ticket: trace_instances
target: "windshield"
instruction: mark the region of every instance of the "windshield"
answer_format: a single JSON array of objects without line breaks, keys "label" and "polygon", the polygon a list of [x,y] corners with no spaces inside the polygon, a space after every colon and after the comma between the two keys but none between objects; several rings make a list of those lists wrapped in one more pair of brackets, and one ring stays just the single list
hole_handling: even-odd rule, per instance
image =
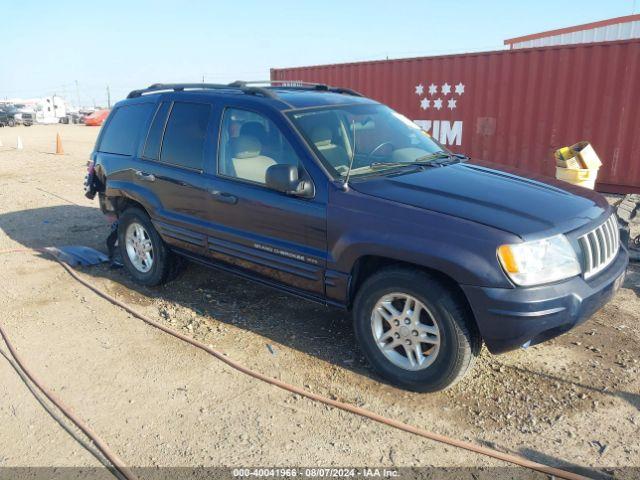
[{"label": "windshield", "polygon": [[437,143],[414,123],[402,115],[383,105],[377,104],[353,105],[291,112],[290,116],[309,144],[316,152],[331,174],[338,178],[346,176],[353,154],[353,166],[350,177],[393,170],[413,165],[417,161],[423,161],[433,154],[443,151],[443,147]]}]

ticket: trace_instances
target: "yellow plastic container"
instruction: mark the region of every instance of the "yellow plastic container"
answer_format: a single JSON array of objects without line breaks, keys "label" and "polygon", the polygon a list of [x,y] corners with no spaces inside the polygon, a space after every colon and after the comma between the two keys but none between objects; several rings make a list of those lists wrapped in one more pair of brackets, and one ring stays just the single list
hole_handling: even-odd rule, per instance
[{"label": "yellow plastic container", "polygon": [[594,189],[596,180],[597,179],[598,169],[574,169],[570,168],[556,167],[556,178],[585,188]]},{"label": "yellow plastic container", "polygon": [[566,160],[572,157],[574,155],[573,154],[570,147],[563,147],[554,152],[556,153],[556,157],[562,160]]}]

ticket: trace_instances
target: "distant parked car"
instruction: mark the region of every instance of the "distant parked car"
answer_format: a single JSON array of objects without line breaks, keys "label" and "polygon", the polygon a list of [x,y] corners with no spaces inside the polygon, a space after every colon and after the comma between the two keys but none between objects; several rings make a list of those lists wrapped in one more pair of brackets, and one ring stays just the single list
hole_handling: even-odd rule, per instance
[{"label": "distant parked car", "polygon": [[72,112],[74,113],[69,113],[65,116],[60,118],[60,123],[65,124],[78,124],[83,123],[82,119],[80,114],[78,113]]},{"label": "distant parked car", "polygon": [[32,126],[35,122],[35,115],[34,113],[26,112],[19,112],[14,115],[15,123],[17,125]]},{"label": "distant parked car", "polygon": [[0,127],[6,127],[4,126],[14,127],[16,124],[14,113],[9,110],[4,109],[0,109]]},{"label": "distant parked car", "polygon": [[96,111],[93,109],[80,109],[79,112],[79,123],[84,124],[87,117],[94,113]]},{"label": "distant parked car", "polygon": [[91,114],[85,117],[84,123],[88,126],[101,126],[104,121],[110,113],[110,110],[105,109],[103,110],[97,110]]}]

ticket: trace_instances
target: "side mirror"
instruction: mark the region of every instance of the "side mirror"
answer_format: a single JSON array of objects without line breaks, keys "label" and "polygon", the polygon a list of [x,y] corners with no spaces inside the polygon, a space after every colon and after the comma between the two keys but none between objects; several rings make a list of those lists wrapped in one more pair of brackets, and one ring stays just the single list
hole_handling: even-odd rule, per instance
[{"label": "side mirror", "polygon": [[266,186],[274,190],[291,195],[306,197],[313,197],[313,186],[311,182],[299,179],[298,167],[287,164],[277,164],[269,167],[266,172]]}]

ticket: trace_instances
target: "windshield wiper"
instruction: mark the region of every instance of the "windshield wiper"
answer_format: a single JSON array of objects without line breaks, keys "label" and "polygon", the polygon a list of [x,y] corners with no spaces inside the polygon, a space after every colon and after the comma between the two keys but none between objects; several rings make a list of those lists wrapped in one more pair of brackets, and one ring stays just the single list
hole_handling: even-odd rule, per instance
[{"label": "windshield wiper", "polygon": [[395,167],[406,167],[408,166],[413,167],[421,165],[414,162],[385,162],[375,161],[369,164],[369,168],[374,169],[378,168]]},{"label": "windshield wiper", "polygon": [[416,160],[407,162],[391,162],[377,161],[369,164],[369,168],[374,169],[392,167],[399,167],[434,166],[432,167],[443,166],[468,160],[468,157],[460,154],[455,154],[443,151],[439,151],[417,158]]},{"label": "windshield wiper", "polygon": [[459,163],[467,160],[470,158],[464,155],[452,153],[443,151],[438,151],[418,158],[412,163],[416,164],[430,166],[442,166],[449,165],[455,163]]}]

